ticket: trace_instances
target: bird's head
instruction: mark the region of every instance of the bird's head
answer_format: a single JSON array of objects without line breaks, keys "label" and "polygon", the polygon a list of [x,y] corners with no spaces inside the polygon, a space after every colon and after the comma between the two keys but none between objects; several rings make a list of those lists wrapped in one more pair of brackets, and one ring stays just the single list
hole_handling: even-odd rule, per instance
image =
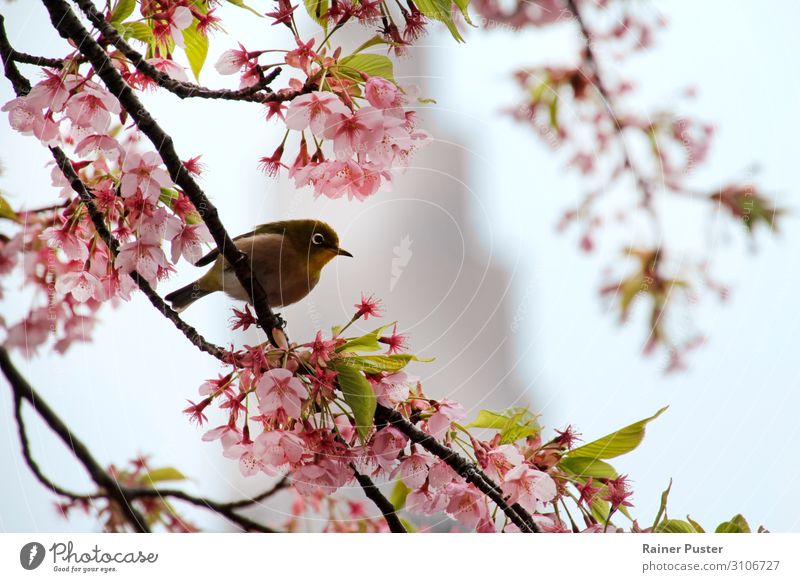
[{"label": "bird's head", "polygon": [[333,258],[337,256],[353,257],[349,252],[339,247],[339,237],[333,228],[325,222],[307,219],[309,220],[298,220],[284,221],[283,226],[284,235],[293,248],[302,256],[307,257],[309,269],[318,271]]}]

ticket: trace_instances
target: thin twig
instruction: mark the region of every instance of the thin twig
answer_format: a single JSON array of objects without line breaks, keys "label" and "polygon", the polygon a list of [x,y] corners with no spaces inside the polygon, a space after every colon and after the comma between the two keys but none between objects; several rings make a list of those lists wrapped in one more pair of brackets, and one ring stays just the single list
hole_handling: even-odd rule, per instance
[{"label": "thin twig", "polygon": [[594,86],[600,95],[604,105],[613,123],[622,147],[623,165],[631,172],[642,195],[642,207],[649,211],[658,226],[652,204],[653,192],[648,180],[639,172],[630,155],[624,137],[624,128],[614,106],[613,98],[604,81],[596,54],[593,47],[593,38],[586,22],[582,16],[575,0],[567,0],[567,4],[577,23],[585,42],[585,63],[589,69],[587,78]]},{"label": "thin twig", "polygon": [[106,20],[103,16],[94,6],[90,0],[75,0],[76,3],[96,28],[102,33],[103,37],[116,47],[137,69],[162,87],[181,98],[190,98],[195,97],[264,103],[272,101],[289,101],[304,91],[294,91],[274,93],[269,90],[269,86],[281,72],[280,68],[273,69],[253,86],[238,90],[223,89],[219,90],[210,89],[191,83],[179,81],[158,70],[124,40],[113,25]]},{"label": "thin twig", "polygon": [[[149,531],[146,521],[131,504],[136,498],[175,498],[214,511],[248,531],[272,533],[276,530],[236,513],[234,509],[251,505],[272,495],[285,486],[285,479],[269,490],[253,498],[232,502],[219,502],[206,498],[193,496],[181,490],[126,486],[116,480],[95,461],[88,449],[72,432],[22,376],[11,361],[6,350],[0,346],[0,368],[11,386],[15,404],[15,414],[25,462],[40,482],[57,494],[74,500],[106,498],[115,502],[125,511],[130,522],[139,531]],[[101,492],[92,494],[78,494],[60,487],[43,474],[31,453],[21,409],[22,400],[27,400],[44,421],[72,451],[87,471]]]},{"label": "thin twig", "polygon": [[362,488],[367,498],[373,501],[381,512],[392,533],[408,533],[397,515],[395,507],[381,492],[371,479],[366,475],[362,474],[351,464],[353,470],[357,481]]},{"label": "thin twig", "polygon": [[281,329],[282,321],[268,305],[266,293],[258,280],[253,274],[248,256],[237,248],[220,220],[218,211],[184,166],[173,145],[173,140],[160,126],[141,102],[134,92],[125,82],[105,51],[92,37],[64,0],[42,0],[49,13],[52,24],[62,37],[72,41],[78,49],[87,59],[106,86],[117,98],[139,128],[148,138],[159,153],[172,179],[186,194],[202,217],[222,254],[233,269],[238,281],[247,292],[261,327],[272,344],[278,347],[280,342],[272,332]]},{"label": "thin twig", "polygon": [[127,497],[132,500],[145,497],[162,497],[178,499],[199,507],[208,509],[219,514],[247,531],[266,533],[276,533],[276,530],[235,512],[231,509],[230,504],[217,502],[209,499],[193,496],[183,491],[175,489],[155,489],[147,487],[136,488],[132,487],[125,487],[124,491]]},{"label": "thin twig", "polygon": [[[117,503],[135,530],[139,532],[150,532],[149,527],[140,512],[132,506],[125,494],[125,488],[99,465],[88,449],[72,432],[30,385],[14,366],[5,348],[0,346],[0,368],[11,386],[16,401],[27,400],[36,412],[59,437],[72,452],[85,468],[94,482],[107,493],[109,498]],[[31,467],[35,474],[39,477],[39,472]]]},{"label": "thin twig", "polygon": [[18,435],[22,449],[23,457],[26,463],[40,483],[57,494],[75,500],[88,498],[87,496],[70,491],[61,487],[48,478],[44,474],[33,457],[31,452],[24,421],[22,417],[22,406],[23,400],[21,396],[15,391],[13,395],[14,399],[14,412],[18,430]]}]

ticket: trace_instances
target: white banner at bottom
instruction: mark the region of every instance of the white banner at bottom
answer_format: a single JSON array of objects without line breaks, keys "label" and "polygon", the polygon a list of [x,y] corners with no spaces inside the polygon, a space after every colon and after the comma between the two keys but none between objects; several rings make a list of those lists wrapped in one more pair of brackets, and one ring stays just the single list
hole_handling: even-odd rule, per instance
[{"label": "white banner at bottom", "polygon": [[697,580],[790,582],[800,581],[800,534],[683,535],[679,534],[536,534],[532,535],[440,534],[148,534],[0,534],[0,580],[106,580],[114,582],[152,580],[220,581],[245,580],[316,580],[327,582],[442,580],[539,580],[551,576],[566,580]]}]

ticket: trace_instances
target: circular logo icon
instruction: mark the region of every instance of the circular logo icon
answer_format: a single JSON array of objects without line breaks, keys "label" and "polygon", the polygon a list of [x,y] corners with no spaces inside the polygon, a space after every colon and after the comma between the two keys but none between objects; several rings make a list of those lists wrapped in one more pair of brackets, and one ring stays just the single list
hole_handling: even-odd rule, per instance
[{"label": "circular logo icon", "polygon": [[20,562],[23,568],[27,570],[33,570],[41,565],[45,557],[46,552],[44,547],[41,543],[35,542],[30,542],[25,544],[20,551]]}]

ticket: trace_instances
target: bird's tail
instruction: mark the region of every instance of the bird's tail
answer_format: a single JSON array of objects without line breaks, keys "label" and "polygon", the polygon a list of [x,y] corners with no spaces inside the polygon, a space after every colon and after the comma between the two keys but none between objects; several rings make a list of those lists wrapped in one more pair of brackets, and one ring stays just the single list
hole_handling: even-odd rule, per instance
[{"label": "bird's tail", "polygon": [[194,282],[177,290],[172,292],[165,296],[165,300],[168,301],[176,312],[181,312],[195,301],[213,292],[206,290],[200,288],[198,282]]}]

